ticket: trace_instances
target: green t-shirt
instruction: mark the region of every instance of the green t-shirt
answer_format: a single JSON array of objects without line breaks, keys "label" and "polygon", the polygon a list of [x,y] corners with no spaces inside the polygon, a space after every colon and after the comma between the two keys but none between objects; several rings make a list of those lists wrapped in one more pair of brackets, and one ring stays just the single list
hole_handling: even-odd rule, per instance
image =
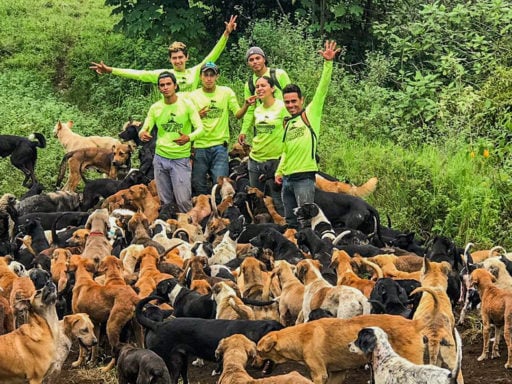
[{"label": "green t-shirt", "polygon": [[[203,125],[198,113],[194,106],[187,98],[178,96],[177,102],[170,104],[165,104],[163,99],[158,101],[151,106],[146,117],[143,127],[140,132],[149,131],[156,123],[157,129],[157,136],[155,153],[165,158],[172,159],[177,159],[190,157],[191,146],[191,142],[201,135],[203,131]],[[172,141],[180,137],[180,132],[189,136],[191,141],[181,146]],[[192,125],[197,129],[192,132]]]},{"label": "green t-shirt", "polygon": [[159,74],[164,71],[168,71],[174,74],[178,83],[180,92],[190,92],[198,88],[200,81],[200,69],[203,64],[209,61],[215,62],[220,56],[226,45],[228,38],[223,34],[222,36],[210,53],[205,57],[201,63],[191,68],[188,68],[183,71],[179,72],[172,69],[142,70],[138,70],[118,68],[112,68],[112,74],[115,75],[135,80],[157,84]]},{"label": "green t-shirt", "polygon": [[230,136],[229,127],[229,110],[234,114],[240,109],[235,92],[229,87],[217,85],[212,93],[205,93],[202,88],[197,89],[188,95],[189,100],[193,103],[198,111],[208,106],[208,112],[202,119],[204,130],[203,134],[195,140],[193,146],[196,148],[207,148],[225,143],[229,143]]},{"label": "green t-shirt", "polygon": [[[296,173],[307,172],[314,172],[318,171],[318,166],[315,157],[317,143],[315,143],[310,130],[306,125],[300,115],[299,115],[288,121],[285,135],[282,139],[283,143],[283,150],[280,162],[275,174],[283,176],[288,176]],[[325,59],[321,78],[311,102],[305,109],[307,118],[318,140],[320,132],[320,126],[322,113],[324,104],[331,78],[333,66],[333,61],[326,61]]]},{"label": "green t-shirt", "polygon": [[282,100],[276,99],[273,105],[266,109],[262,103],[256,107],[254,111],[254,117],[255,121],[254,128],[255,134],[252,141],[252,148],[250,154],[250,158],[256,161],[261,162],[273,159],[277,159],[281,156],[283,146],[282,139],[284,133],[283,124],[284,117],[289,115]]},{"label": "green t-shirt", "polygon": [[[254,126],[254,111],[259,102],[258,100],[255,105],[250,106],[247,110],[244,116],[242,125],[241,134],[249,134]],[[283,88],[287,85],[291,83],[288,75],[283,69],[277,69],[275,74],[281,88]],[[251,94],[248,82],[246,81],[244,88],[244,100],[247,100],[253,94]],[[283,95],[281,90],[276,85],[274,94],[276,99],[283,100]],[[253,83],[255,84],[259,77],[253,73]],[[270,77],[270,68],[268,68],[264,75]]]}]

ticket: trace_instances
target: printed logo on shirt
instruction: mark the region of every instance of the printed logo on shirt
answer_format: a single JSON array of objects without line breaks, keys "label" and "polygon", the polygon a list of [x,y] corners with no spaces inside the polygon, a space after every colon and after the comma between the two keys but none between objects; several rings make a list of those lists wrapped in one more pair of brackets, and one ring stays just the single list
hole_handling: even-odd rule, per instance
[{"label": "printed logo on shirt", "polygon": [[170,118],[168,122],[162,125],[162,129],[169,133],[174,132],[179,133],[183,128],[183,124],[178,122],[174,121],[175,114],[171,113]]},{"label": "printed logo on shirt", "polygon": [[270,124],[264,121],[263,121],[261,122],[260,122],[255,125],[257,135],[258,134],[271,134],[272,132],[275,127],[275,125]]},{"label": "printed logo on shirt", "polygon": [[305,135],[306,131],[306,127],[302,124],[301,124],[297,126],[294,122],[290,124],[286,133],[285,140],[285,142],[292,141],[296,139]]},{"label": "printed logo on shirt", "polygon": [[209,106],[206,114],[204,117],[204,119],[217,119],[221,117],[223,112],[223,110],[221,108],[217,107],[216,102],[215,100],[211,100],[211,102]]}]

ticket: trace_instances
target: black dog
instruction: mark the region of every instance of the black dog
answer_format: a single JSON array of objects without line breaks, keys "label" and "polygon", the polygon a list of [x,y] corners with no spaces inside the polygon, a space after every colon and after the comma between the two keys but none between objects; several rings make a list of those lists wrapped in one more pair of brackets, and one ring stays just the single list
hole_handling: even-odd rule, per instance
[{"label": "black dog", "polygon": [[160,298],[157,296],[150,296],[139,301],[136,307],[136,320],[148,330],[145,338],[145,344],[147,348],[153,351],[163,358],[172,377],[173,383],[177,384],[180,375],[184,384],[188,384],[187,357],[193,356],[210,361],[216,361],[215,352],[221,339],[239,333],[244,335],[251,340],[256,343],[267,333],[284,328],[279,322],[272,320],[234,320],[187,318],[176,318],[162,323],[153,321],[144,316],[142,310],[145,304],[149,301]]},{"label": "black dog", "polygon": [[151,132],[152,138],[150,141],[144,142],[139,138],[139,132],[142,127],[143,123],[130,120],[125,126],[123,131],[118,135],[121,140],[126,141],[133,140],[139,149],[139,153],[140,171],[147,177],[152,180],[154,178],[153,159],[155,153],[156,141],[156,134],[153,134],[154,126]]},{"label": "black dog", "polygon": [[129,344],[125,344],[121,347],[117,362],[117,368],[119,384],[136,384],[140,383],[163,384],[171,384],[171,378],[166,365],[162,358],[152,351],[147,349],[137,348]]},{"label": "black dog", "polygon": [[78,210],[80,203],[80,196],[78,193],[61,191],[50,192],[49,193],[32,196],[18,202],[16,208],[20,216],[34,212],[55,212],[74,211]]},{"label": "black dog", "polygon": [[44,148],[46,147],[46,139],[41,133],[33,133],[37,141],[32,141],[24,137],[12,135],[0,135],[0,156],[5,157],[10,156],[11,164],[20,170],[26,175],[22,185],[25,187],[30,188],[33,184],[37,182],[34,171],[37,159],[37,147]]},{"label": "black dog", "polygon": [[275,260],[285,260],[292,264],[296,264],[304,258],[303,255],[296,245],[286,238],[279,232],[272,228],[267,228],[249,241],[254,246],[262,249],[266,248],[272,250]]},{"label": "black dog", "polygon": [[394,280],[390,278],[383,278],[378,279],[370,295],[369,300],[372,306],[371,314],[382,314],[399,315],[411,319],[419,303],[422,294],[415,294],[414,297],[409,298],[410,292],[421,285],[421,283],[415,280],[410,279],[398,280]]},{"label": "black dog", "polygon": [[23,223],[30,219],[39,219],[40,222],[44,230],[51,230],[53,227],[57,230],[69,227],[70,226],[81,226],[86,224],[89,214],[84,212],[68,211],[66,212],[39,212],[29,213],[19,217],[19,223]]}]

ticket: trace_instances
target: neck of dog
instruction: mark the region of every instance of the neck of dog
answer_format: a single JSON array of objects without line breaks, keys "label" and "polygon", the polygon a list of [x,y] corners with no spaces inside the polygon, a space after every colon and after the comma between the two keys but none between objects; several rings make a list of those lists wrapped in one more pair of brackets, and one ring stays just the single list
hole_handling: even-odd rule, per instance
[{"label": "neck of dog", "polygon": [[104,236],[104,233],[100,231],[93,231],[89,233],[89,237],[96,236]]},{"label": "neck of dog", "polygon": [[174,288],[172,290],[168,295],[168,297],[170,305],[174,307],[176,299],[181,291],[183,290],[183,288],[180,284],[176,284]]}]

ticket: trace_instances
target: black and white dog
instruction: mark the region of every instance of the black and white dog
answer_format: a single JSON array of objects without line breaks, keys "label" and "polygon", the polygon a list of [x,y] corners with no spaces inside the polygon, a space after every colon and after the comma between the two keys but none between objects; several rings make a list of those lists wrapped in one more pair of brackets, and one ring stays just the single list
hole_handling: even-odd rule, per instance
[{"label": "black and white dog", "polygon": [[331,224],[331,223],[322,210],[317,204],[313,203],[306,203],[301,206],[296,208],[293,210],[299,221],[307,221],[311,223],[311,228],[323,239],[328,239],[332,243],[336,237],[336,235]]},{"label": "black and white dog", "polygon": [[462,343],[460,336],[455,328],[454,329],[458,355],[457,364],[451,372],[447,369],[432,365],[417,365],[400,356],[392,349],[385,331],[378,327],[368,327],[361,330],[358,335],[357,339],[349,344],[349,348],[350,352],[366,355],[371,354],[371,362],[372,363],[374,384],[455,384],[461,367],[462,353],[461,347]]}]

